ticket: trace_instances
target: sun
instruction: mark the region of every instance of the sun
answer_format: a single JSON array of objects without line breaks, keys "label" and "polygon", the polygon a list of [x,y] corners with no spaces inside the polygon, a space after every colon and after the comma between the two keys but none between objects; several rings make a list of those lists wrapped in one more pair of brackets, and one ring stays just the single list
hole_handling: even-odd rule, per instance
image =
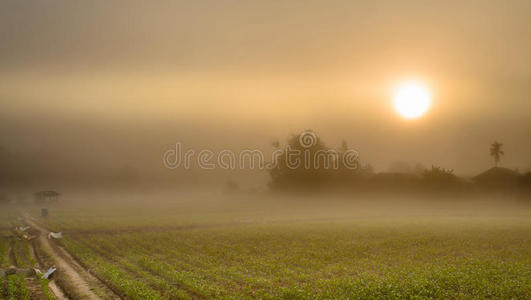
[{"label": "sun", "polygon": [[427,86],[420,82],[414,81],[406,81],[408,82],[403,82],[398,85],[394,93],[393,98],[394,106],[398,114],[408,119],[417,118],[423,115],[427,111],[430,106],[431,100],[431,95]]}]

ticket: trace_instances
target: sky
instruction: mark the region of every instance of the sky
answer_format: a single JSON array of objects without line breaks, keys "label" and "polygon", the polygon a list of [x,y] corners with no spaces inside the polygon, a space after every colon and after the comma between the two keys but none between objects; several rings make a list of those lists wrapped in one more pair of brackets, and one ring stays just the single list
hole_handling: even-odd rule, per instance
[{"label": "sky", "polygon": [[[343,139],[360,152],[360,157],[383,172],[395,161],[444,166],[464,175],[474,175],[494,165],[487,149],[494,139],[504,143],[505,153],[501,166],[523,170],[531,169],[531,17],[531,1],[151,1],[6,1],[0,3],[0,145],[35,157],[44,165],[60,162],[71,168],[84,170],[130,165],[155,172],[161,168],[160,157],[167,146],[179,141],[191,148],[268,148],[274,139],[285,141],[291,134],[312,128],[328,145],[338,147]],[[392,91],[399,82],[412,79],[422,81],[432,92],[432,106],[420,119],[408,120],[397,115],[392,105]]]}]

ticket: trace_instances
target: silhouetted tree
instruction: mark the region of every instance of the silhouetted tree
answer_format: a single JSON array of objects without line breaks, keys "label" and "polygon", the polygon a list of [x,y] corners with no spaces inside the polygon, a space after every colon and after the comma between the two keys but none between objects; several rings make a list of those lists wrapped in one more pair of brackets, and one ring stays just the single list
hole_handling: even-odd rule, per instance
[{"label": "silhouetted tree", "polygon": [[286,190],[290,189],[307,190],[313,190],[317,188],[349,188],[359,187],[361,183],[373,174],[372,166],[364,167],[361,163],[356,150],[350,149],[346,141],[342,141],[341,146],[337,149],[326,146],[324,142],[311,130],[306,130],[289,138],[285,147],[280,147],[280,143],[276,142],[272,145],[278,152],[270,173],[271,178],[270,187],[275,190]]},{"label": "silhouetted tree", "polygon": [[518,171],[500,167],[493,167],[488,170],[474,177],[474,181],[481,190],[490,191],[497,191],[505,193],[513,192],[517,185],[520,175]]},{"label": "silhouetted tree", "polygon": [[[270,186],[274,189],[307,188],[313,188],[321,186],[326,182],[330,180],[333,173],[337,171],[337,150],[335,158],[333,155],[329,157],[324,155],[330,150],[314,132],[309,129],[296,135],[291,136],[286,146],[276,160],[275,167],[270,170],[271,180]],[[280,144],[275,144],[274,147]]]},{"label": "silhouetted tree", "polygon": [[446,169],[442,167],[432,165],[431,169],[428,169],[424,171],[423,176],[424,179],[436,181],[451,179],[455,178],[456,177],[453,173],[453,169]]},{"label": "silhouetted tree", "polygon": [[523,190],[527,192],[531,192],[531,172],[528,172],[520,176],[519,181],[519,185]]},{"label": "silhouetted tree", "polygon": [[436,166],[432,166],[431,168],[424,171],[422,178],[422,186],[428,189],[432,192],[448,192],[462,187],[462,182],[459,177],[454,174],[452,169],[447,169],[440,167]]},{"label": "silhouetted tree", "polygon": [[497,167],[500,160],[500,157],[505,154],[504,153],[501,149],[501,148],[503,145],[503,144],[496,141],[495,142],[491,144],[490,151],[490,155],[494,158],[495,164],[496,168]]}]

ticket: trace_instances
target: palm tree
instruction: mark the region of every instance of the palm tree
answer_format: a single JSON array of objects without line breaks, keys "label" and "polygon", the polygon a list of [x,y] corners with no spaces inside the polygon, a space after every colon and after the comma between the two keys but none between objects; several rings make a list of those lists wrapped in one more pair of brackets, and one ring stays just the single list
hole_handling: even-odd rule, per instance
[{"label": "palm tree", "polygon": [[501,148],[503,145],[503,144],[496,141],[495,142],[491,144],[490,151],[490,155],[494,158],[495,164],[496,168],[497,167],[500,160],[500,157],[505,154],[504,153],[501,149]]}]

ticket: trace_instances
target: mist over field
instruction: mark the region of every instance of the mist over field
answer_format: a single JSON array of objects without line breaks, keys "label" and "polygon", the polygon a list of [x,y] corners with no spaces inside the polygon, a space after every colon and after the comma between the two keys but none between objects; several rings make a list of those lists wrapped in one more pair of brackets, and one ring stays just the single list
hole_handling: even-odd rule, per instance
[{"label": "mist over field", "polygon": [[[29,242],[35,249],[41,265],[58,265],[57,273],[51,283],[57,283],[59,290],[75,299],[84,297],[86,286],[96,289],[88,295],[95,298],[156,299],[221,298],[233,297],[252,298],[321,298],[328,299],[348,296],[359,298],[527,298],[530,291],[529,246],[531,242],[530,202],[505,196],[471,198],[440,197],[434,200],[423,197],[372,196],[354,197],[345,194],[295,195],[234,194],[228,195],[215,190],[110,192],[94,191],[69,191],[59,203],[22,206],[26,223],[41,231],[62,232],[63,238],[53,241],[51,254],[42,253],[46,239]],[[81,271],[71,274],[65,264],[80,263],[96,275],[100,282]],[[8,206],[2,219],[16,222],[14,209]],[[70,260],[58,262],[55,256],[66,250],[73,256]],[[19,266],[27,266],[22,249]],[[47,207],[49,215],[41,217],[41,207]],[[84,282],[71,280],[77,276],[88,279]]]}]

